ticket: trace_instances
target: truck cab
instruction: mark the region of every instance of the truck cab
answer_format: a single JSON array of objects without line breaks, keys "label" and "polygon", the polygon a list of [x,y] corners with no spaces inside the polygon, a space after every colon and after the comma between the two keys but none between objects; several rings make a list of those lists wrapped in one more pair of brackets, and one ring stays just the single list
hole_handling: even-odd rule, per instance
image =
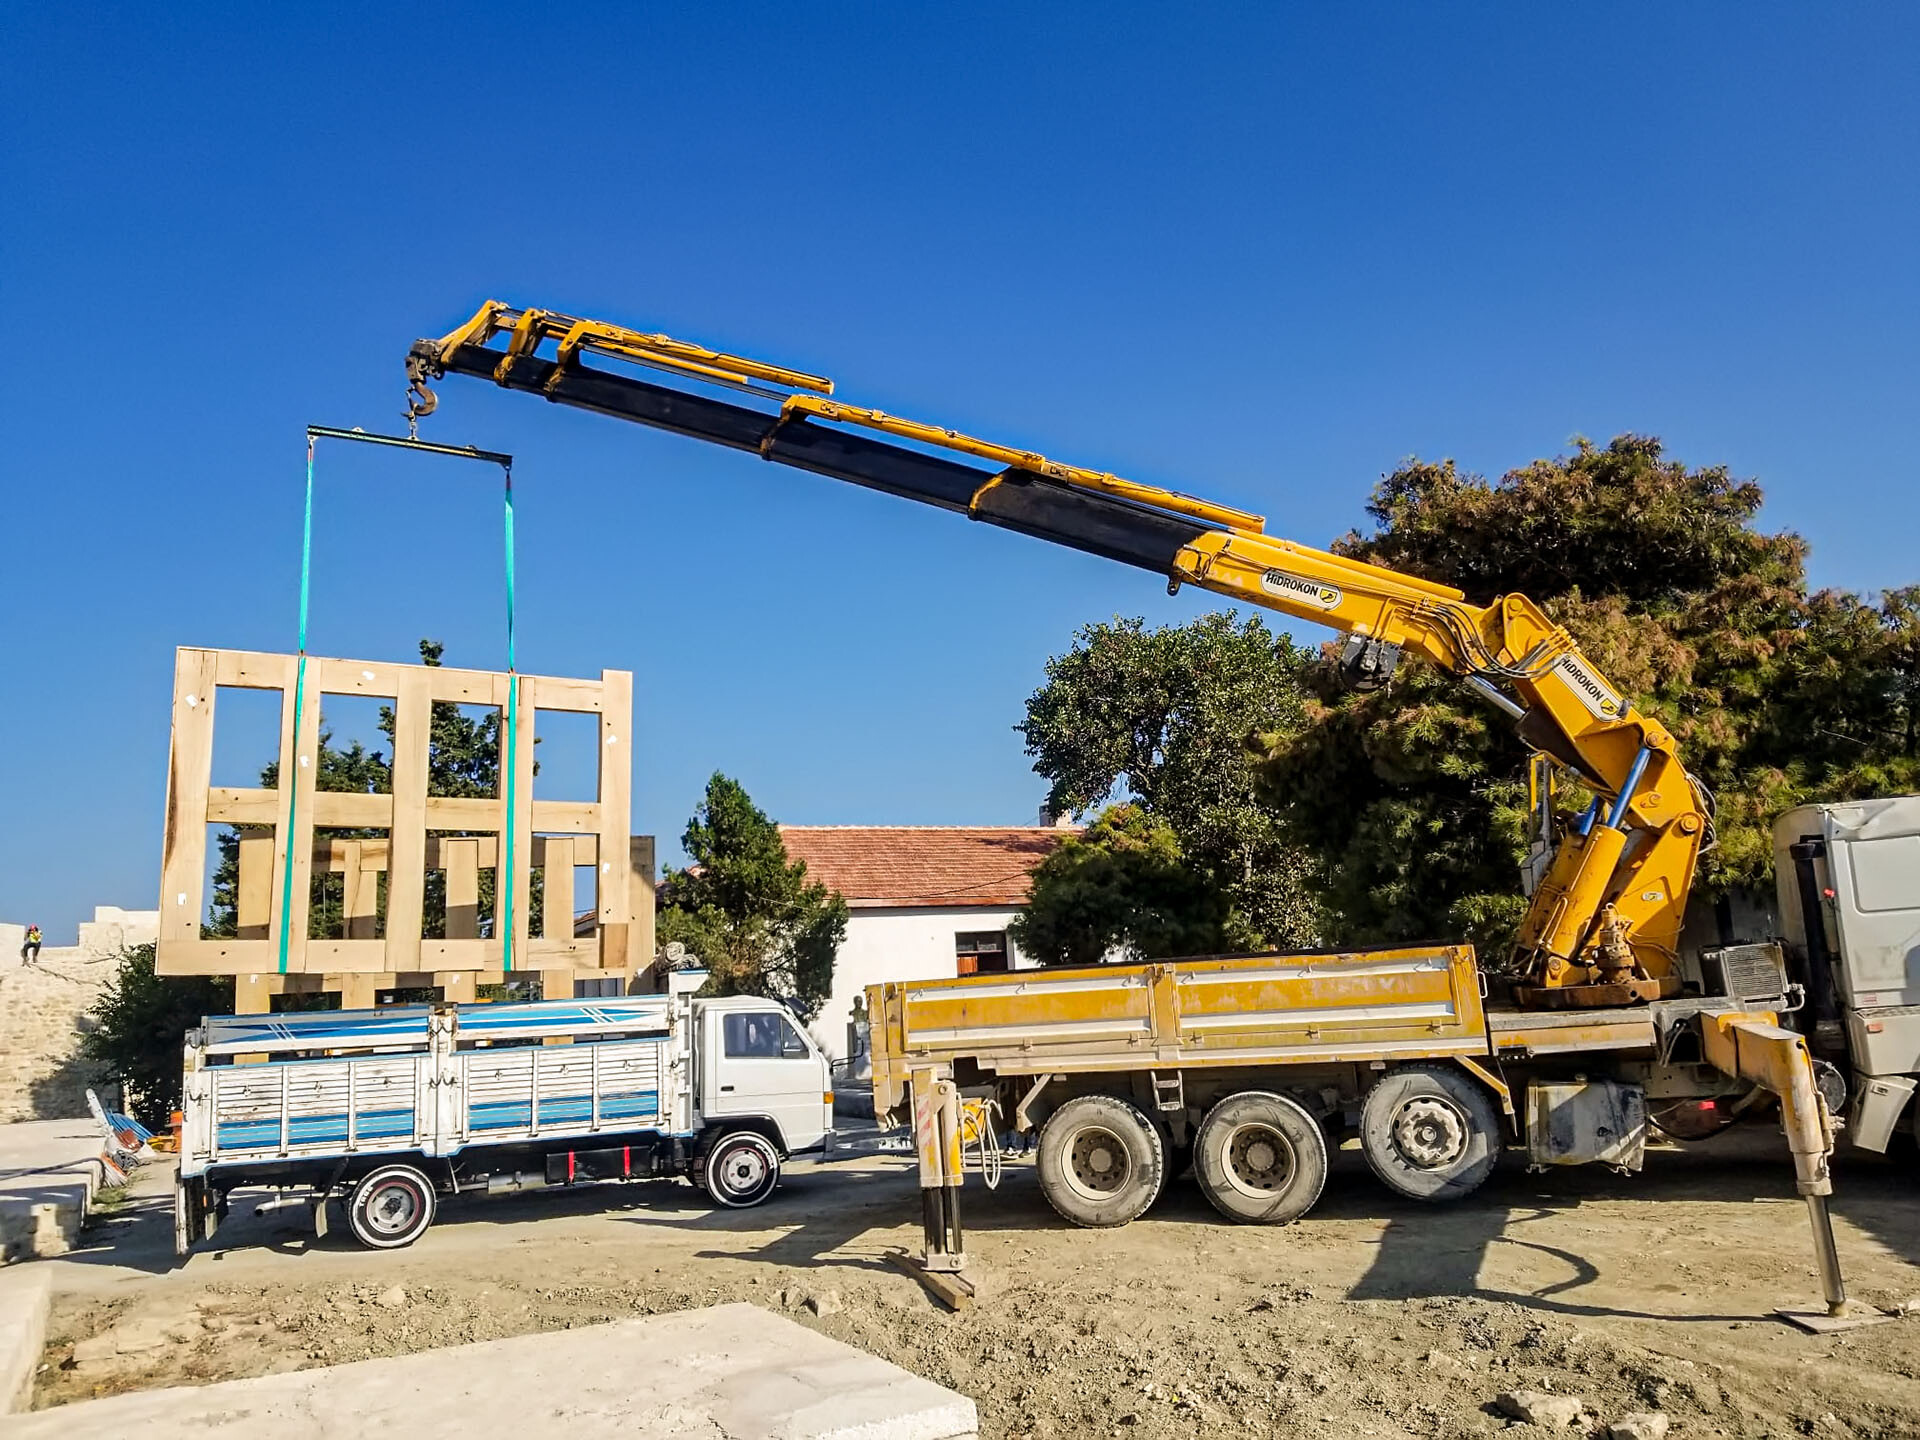
[{"label": "truck cab", "polygon": [[1849,1133],[1854,1145],[1882,1152],[1903,1120],[1912,1126],[1912,1098],[1920,1078],[1920,794],[1854,802],[1802,806],[1782,814],[1773,827],[1778,898],[1789,963],[1807,994],[1803,1025],[1815,1054],[1846,1072],[1852,1099]]},{"label": "truck cab", "polygon": [[730,1127],[744,1121],[764,1121],[785,1154],[819,1150],[833,1124],[831,1071],[826,1057],[788,1011],[777,1003],[753,997],[727,997],[695,1001],[700,1034],[697,1109],[709,1127]]}]

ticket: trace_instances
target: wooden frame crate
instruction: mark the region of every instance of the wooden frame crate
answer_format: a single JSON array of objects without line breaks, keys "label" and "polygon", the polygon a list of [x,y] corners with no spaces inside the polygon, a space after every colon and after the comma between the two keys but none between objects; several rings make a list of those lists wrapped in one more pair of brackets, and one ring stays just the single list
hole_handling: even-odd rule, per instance
[{"label": "wooden frame crate", "polygon": [[[157,973],[271,977],[280,984],[253,990],[321,988],[293,977],[353,977],[344,988],[367,998],[378,983],[438,985],[461,991],[505,978],[504,914],[511,905],[513,971],[624,971],[650,963],[652,841],[629,836],[631,674],[605,670],[598,681],[307,656],[299,735],[293,729],[299,656],[183,647],[177,651],[164,842]],[[511,877],[497,876],[507,797],[457,798],[428,795],[431,713],[436,701],[497,707],[501,715],[501,775],[507,774],[509,686],[518,680],[511,747],[515,766]],[[324,695],[357,695],[390,700],[395,716],[391,794],[331,793],[315,788]],[[223,687],[280,692],[281,706],[277,789],[211,787],[217,690]],[[542,800],[533,795],[537,714],[550,709],[598,716],[598,796],[587,802]],[[237,938],[204,939],[208,825],[234,825],[241,835]],[[346,935],[337,939],[308,938],[311,887],[316,867],[344,875]],[[422,938],[427,870],[446,871],[446,938]],[[596,907],[591,926],[576,936],[572,902],[574,864],[596,867]],[[479,872],[496,868],[493,938],[479,938]],[[547,900],[542,935],[528,934],[533,871],[539,867]],[[315,837],[315,829],[385,829],[386,837],[355,840]],[[376,937],[380,875],[385,874],[385,935]],[[635,879],[647,907],[639,936],[634,933]]]}]

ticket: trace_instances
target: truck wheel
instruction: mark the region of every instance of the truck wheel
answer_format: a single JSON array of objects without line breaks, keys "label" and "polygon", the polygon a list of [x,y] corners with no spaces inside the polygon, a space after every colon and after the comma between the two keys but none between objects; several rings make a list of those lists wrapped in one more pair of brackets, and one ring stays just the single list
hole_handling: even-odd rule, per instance
[{"label": "truck wheel", "polygon": [[435,1187],[421,1171],[409,1165],[388,1165],[369,1173],[355,1186],[347,1207],[350,1227],[357,1241],[372,1249],[398,1249],[413,1243],[430,1226],[436,1211]]},{"label": "truck wheel", "polygon": [[1492,1172],[1501,1151],[1500,1119],[1487,1092],[1453,1067],[1442,1064],[1413,1064],[1388,1072],[1369,1090],[1363,1103],[1360,1126],[1361,1147],[1372,1169],[1388,1187],[1405,1196],[1423,1201],[1443,1202],[1462,1198],[1480,1186]]},{"label": "truck wheel", "polygon": [[1271,1092],[1247,1091],[1227,1096],[1214,1105],[1201,1125],[1195,1141],[1195,1169],[1203,1191],[1220,1214],[1238,1223],[1282,1224],[1296,1219],[1312,1207],[1321,1193],[1328,1171],[1328,1156],[1321,1125],[1295,1101]]},{"label": "truck wheel", "polygon": [[745,1208],[759,1204],[771,1195],[779,1182],[781,1163],[777,1148],[764,1135],[752,1130],[738,1130],[722,1134],[706,1147],[697,1159],[694,1171],[698,1184],[714,1201],[731,1208]]},{"label": "truck wheel", "polygon": [[1058,1214],[1084,1227],[1111,1227],[1125,1224],[1141,1215],[1159,1195],[1165,1179],[1164,1149],[1159,1130],[1134,1105],[1112,1096],[1092,1095],[1069,1099],[1048,1119],[1040,1135],[1037,1162],[1043,1193]]}]

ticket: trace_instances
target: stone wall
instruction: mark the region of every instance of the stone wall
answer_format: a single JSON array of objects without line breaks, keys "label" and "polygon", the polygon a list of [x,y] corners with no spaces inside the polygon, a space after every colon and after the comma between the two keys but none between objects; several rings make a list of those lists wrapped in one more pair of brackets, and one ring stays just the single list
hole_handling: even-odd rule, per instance
[{"label": "stone wall", "polygon": [[23,966],[19,954],[24,925],[0,925],[0,1035],[0,1122],[85,1117],[88,1113],[84,1094],[89,1085],[99,1086],[100,1074],[78,1057],[87,1017],[115,972],[122,947],[152,942],[157,930],[158,913],[97,906],[93,920],[79,925],[80,945],[43,948],[38,966]]}]

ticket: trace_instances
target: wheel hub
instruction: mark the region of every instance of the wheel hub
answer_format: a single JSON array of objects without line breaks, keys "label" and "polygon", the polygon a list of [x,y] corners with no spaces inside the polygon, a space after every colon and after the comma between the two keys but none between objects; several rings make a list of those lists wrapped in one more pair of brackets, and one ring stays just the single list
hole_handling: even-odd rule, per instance
[{"label": "wheel hub", "polygon": [[1264,1124],[1248,1124],[1240,1127],[1229,1136],[1226,1147],[1227,1172],[1231,1182],[1239,1190],[1265,1198],[1284,1191],[1291,1183],[1294,1167],[1293,1147],[1279,1132]]},{"label": "wheel hub", "polygon": [[723,1165],[723,1175],[730,1187],[737,1192],[746,1192],[752,1190],[764,1181],[766,1170],[764,1159],[754,1148],[744,1147],[728,1158]]},{"label": "wheel hub", "polygon": [[415,1198],[406,1187],[395,1185],[381,1190],[373,1199],[368,1208],[368,1217],[373,1226],[384,1233],[401,1233],[412,1223],[417,1213]]},{"label": "wheel hub", "polygon": [[1469,1129],[1464,1116],[1450,1104],[1435,1097],[1422,1097],[1410,1101],[1402,1107],[1392,1127],[1395,1147],[1410,1164],[1422,1169],[1436,1169],[1455,1163],[1466,1153]]},{"label": "wheel hub", "polygon": [[1077,1188],[1091,1198],[1106,1199],[1123,1190],[1133,1173],[1132,1161],[1124,1143],[1116,1136],[1102,1128],[1089,1126],[1075,1135],[1069,1148],[1069,1172]]}]

